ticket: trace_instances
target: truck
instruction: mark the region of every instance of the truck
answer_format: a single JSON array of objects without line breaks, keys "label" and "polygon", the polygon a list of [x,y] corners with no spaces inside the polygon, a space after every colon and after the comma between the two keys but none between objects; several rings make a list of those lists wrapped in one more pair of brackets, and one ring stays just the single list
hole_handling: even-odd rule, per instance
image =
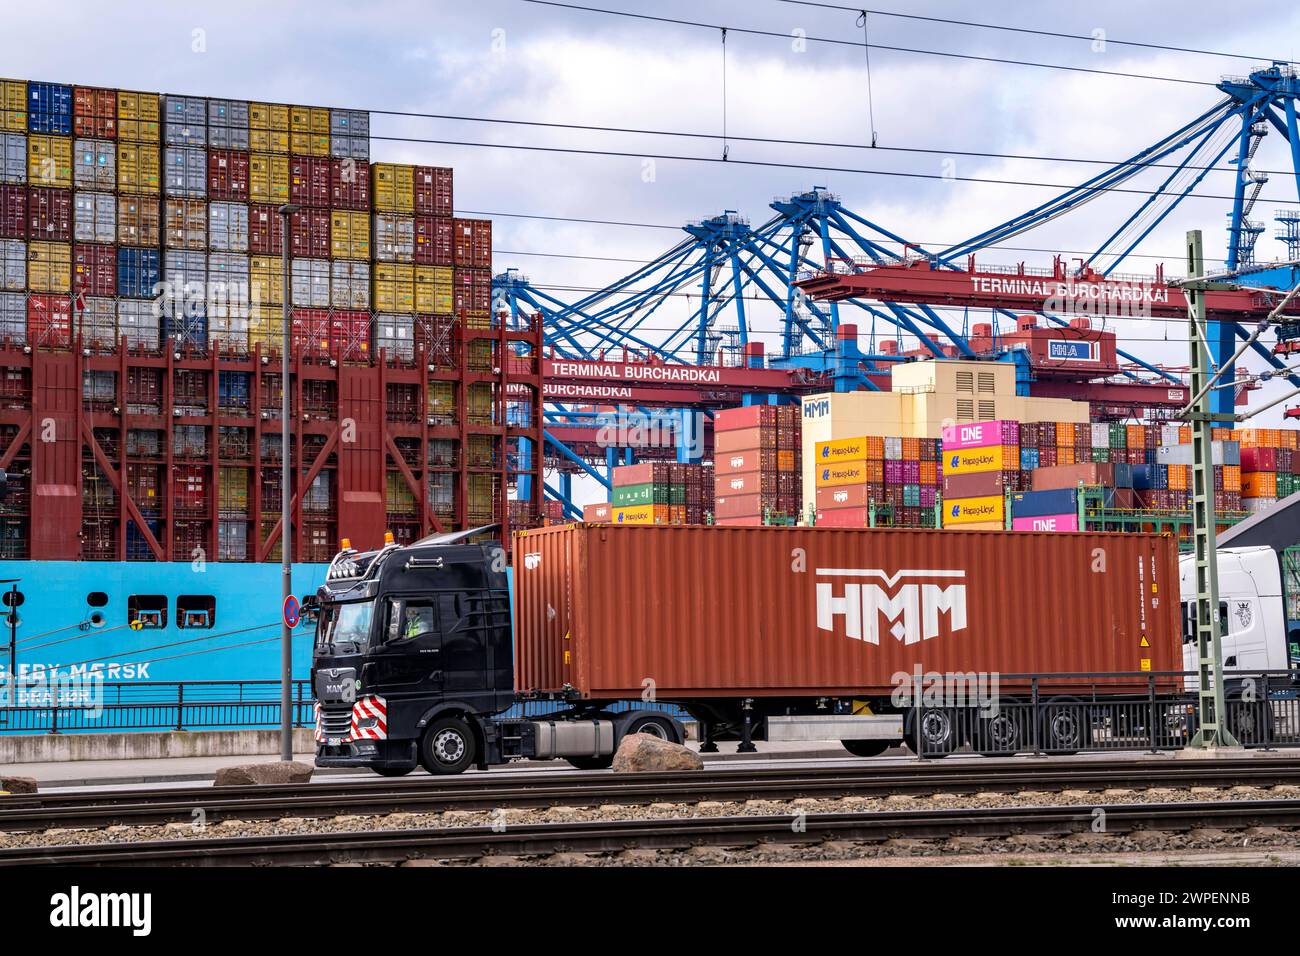
[{"label": "truck", "polygon": [[513,541],[513,569],[491,526],[361,553],[347,547],[335,557],[317,594],[312,679],[316,702],[317,766],[368,767],[382,775],[403,775],[420,766],[434,774],[451,774],[522,758],[562,758],[582,769],[607,767],[624,737],[642,732],[681,743],[690,717],[706,753],[727,738],[752,751],[756,740],[840,740],[851,755],[872,756],[902,742],[923,756],[940,757],[968,743],[980,753],[1082,749],[1100,706],[1113,708],[1106,720],[1119,727],[1122,707],[1147,716],[1154,691],[1182,703],[1177,551],[1170,535],[784,527],[631,526],[580,523],[518,532]]}]

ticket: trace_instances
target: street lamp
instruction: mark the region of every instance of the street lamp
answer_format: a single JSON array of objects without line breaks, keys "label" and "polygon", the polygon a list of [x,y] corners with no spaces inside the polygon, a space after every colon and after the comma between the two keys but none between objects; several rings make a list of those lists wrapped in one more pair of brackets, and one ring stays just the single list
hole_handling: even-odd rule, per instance
[{"label": "street lamp", "polygon": [[299,205],[290,203],[279,206],[282,228],[282,324],[281,383],[281,438],[282,472],[281,507],[282,579],[280,748],[282,761],[293,760],[292,717],[292,634],[286,615],[287,603],[292,593],[292,542],[290,514],[291,476],[289,374],[291,335],[290,301],[291,296],[290,255],[290,216],[300,209]]}]

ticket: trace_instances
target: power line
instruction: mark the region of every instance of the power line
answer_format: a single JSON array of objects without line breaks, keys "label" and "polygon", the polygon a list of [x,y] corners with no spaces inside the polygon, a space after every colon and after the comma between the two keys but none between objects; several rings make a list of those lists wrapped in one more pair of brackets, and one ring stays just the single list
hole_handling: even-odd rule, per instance
[{"label": "power line", "polygon": [[[963,176],[895,170],[881,170],[769,161],[682,155],[569,147],[477,142],[419,137],[375,137],[394,141],[453,146],[634,159],[643,160],[647,159],[798,170],[806,172],[834,173],[997,185],[1009,185],[1058,190],[1072,190],[1078,188],[1078,184],[1051,183],[1036,181]],[[1173,195],[1167,192],[1115,186],[1094,186],[1091,191],[1098,193],[1116,193],[1143,196]],[[1190,192],[1182,198],[1212,199],[1222,201],[1235,201],[1236,196]]]},{"label": "power line", "polygon": [[[1100,38],[1090,35],[1074,34],[998,24],[990,24],[956,19],[846,6],[806,0],[777,0],[783,3],[848,12],[859,14],[865,13],[877,16],[962,26],[989,30],[1094,42]],[[1252,56],[1226,52],[1183,47],[1140,41],[1113,39],[1107,36],[1103,42],[1110,44],[1175,52],[1248,60],[1256,62],[1296,62],[1289,60],[1280,60],[1274,57]]]},{"label": "power line", "polygon": [[[1200,86],[1217,86],[1212,82],[1150,74],[1114,71],[1008,58],[949,52],[872,43],[870,49],[930,56],[1031,67],[1131,79],[1139,79]],[[526,3],[675,25],[718,30],[724,29],[723,25],[625,11],[613,10],[547,0],[521,0]],[[790,40],[791,34],[754,28],[726,27],[731,32]],[[809,41],[860,48],[864,45],[861,41],[809,36],[801,37]]]}]

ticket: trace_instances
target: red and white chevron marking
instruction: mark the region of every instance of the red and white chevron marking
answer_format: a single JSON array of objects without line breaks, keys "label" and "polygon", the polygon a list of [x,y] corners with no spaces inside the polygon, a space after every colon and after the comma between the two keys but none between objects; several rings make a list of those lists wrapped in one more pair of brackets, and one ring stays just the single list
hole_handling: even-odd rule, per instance
[{"label": "red and white chevron marking", "polygon": [[318,744],[324,740],[324,736],[321,723],[321,710],[319,702],[314,702],[314,739]]},{"label": "red and white chevron marking", "polygon": [[[350,739],[355,740],[363,739],[378,740],[386,740],[386,700],[378,695],[368,695],[357,700],[353,705],[350,733]],[[372,726],[364,728],[359,727],[359,722],[371,718],[375,720]]]}]

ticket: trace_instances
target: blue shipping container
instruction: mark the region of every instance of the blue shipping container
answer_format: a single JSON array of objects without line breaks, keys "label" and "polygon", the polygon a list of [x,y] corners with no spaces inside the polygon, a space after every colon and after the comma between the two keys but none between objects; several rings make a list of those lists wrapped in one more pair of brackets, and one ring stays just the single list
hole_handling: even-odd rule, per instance
[{"label": "blue shipping container", "polygon": [[51,83],[31,82],[28,86],[28,130],[30,133],[72,135],[73,100],[72,86]]},{"label": "blue shipping container", "polygon": [[[154,554],[141,531],[137,527],[133,520],[128,519],[126,539],[126,560],[155,560]],[[161,542],[161,523],[159,519],[145,519],[149,529],[156,540]]]},{"label": "blue shipping container", "polygon": [[1132,487],[1139,490],[1150,490],[1153,486],[1152,482],[1154,477],[1152,473],[1154,466],[1145,464],[1131,465],[1131,473]]},{"label": "blue shipping container", "polygon": [[1134,487],[1133,483],[1134,477],[1134,465],[1126,463],[1114,463],[1113,467],[1114,471],[1114,483],[1116,488],[1130,488]]},{"label": "blue shipping container", "polygon": [[249,407],[250,391],[250,373],[242,372],[231,372],[221,371],[219,375],[219,405],[224,408],[245,408]]},{"label": "blue shipping container", "polygon": [[1072,489],[1054,489],[1050,490],[1017,493],[1012,496],[1012,517],[1037,517],[1076,513],[1077,507],[1076,491]]},{"label": "blue shipping container", "polygon": [[[208,344],[208,326],[205,314],[164,315],[162,322],[163,337],[172,339],[174,346],[185,347],[205,352]],[[191,311],[186,308],[183,313]]]},{"label": "blue shipping container", "polygon": [[118,295],[133,298],[153,298],[156,294],[155,287],[160,281],[160,254],[158,250],[121,247],[118,250]]},{"label": "blue shipping container", "polygon": [[1040,457],[1040,453],[1038,448],[1022,447],[1020,453],[1020,466],[1021,470],[1031,470],[1039,467]]}]

